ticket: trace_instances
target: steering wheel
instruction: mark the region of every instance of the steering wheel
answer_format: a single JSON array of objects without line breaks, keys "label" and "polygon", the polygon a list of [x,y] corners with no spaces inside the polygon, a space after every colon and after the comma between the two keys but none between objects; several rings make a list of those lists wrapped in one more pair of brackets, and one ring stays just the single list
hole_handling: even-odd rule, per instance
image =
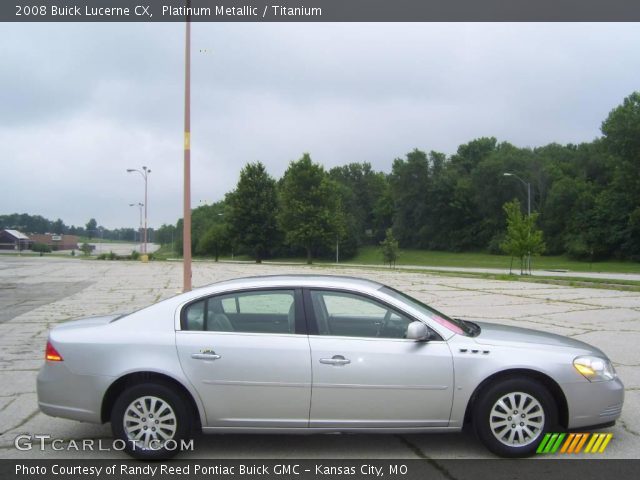
[{"label": "steering wheel", "polygon": [[383,319],[378,325],[378,329],[376,333],[376,337],[380,337],[381,333],[385,331],[387,327],[390,320],[392,314],[391,310],[387,310],[387,311]]}]

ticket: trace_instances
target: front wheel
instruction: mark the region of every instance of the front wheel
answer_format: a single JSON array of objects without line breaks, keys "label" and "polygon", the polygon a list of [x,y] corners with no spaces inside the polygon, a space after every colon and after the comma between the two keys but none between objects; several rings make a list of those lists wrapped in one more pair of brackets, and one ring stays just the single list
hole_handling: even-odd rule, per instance
[{"label": "front wheel", "polygon": [[169,458],[178,453],[180,442],[188,437],[191,429],[191,416],[187,408],[187,403],[184,398],[165,385],[151,383],[134,386],[124,391],[116,401],[113,408],[111,418],[112,431],[115,437],[124,441],[124,451],[135,458],[151,460]]},{"label": "front wheel", "polygon": [[524,378],[505,380],[492,385],[482,393],[477,402],[473,417],[476,433],[485,446],[495,454],[505,457],[525,457],[534,454],[544,433],[557,426],[557,408],[553,398],[544,385],[534,380]]}]

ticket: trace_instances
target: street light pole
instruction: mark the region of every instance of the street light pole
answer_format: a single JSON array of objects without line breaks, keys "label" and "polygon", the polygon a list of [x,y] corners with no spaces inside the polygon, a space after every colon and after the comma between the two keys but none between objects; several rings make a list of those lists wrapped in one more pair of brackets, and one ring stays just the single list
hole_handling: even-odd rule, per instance
[{"label": "street light pole", "polygon": [[127,173],[137,172],[143,177],[145,190],[144,191],[144,243],[142,248],[143,252],[142,253],[146,255],[147,251],[147,231],[148,219],[147,215],[148,195],[148,177],[152,170],[143,165],[142,170],[136,169],[127,169]]},{"label": "street light pole", "polygon": [[190,175],[190,68],[191,59],[190,51],[191,35],[190,8],[190,1],[187,1],[187,9],[185,39],[185,95],[184,100],[185,104],[184,113],[184,189],[183,234],[183,292],[187,292],[191,290],[192,284],[191,259],[191,208]]},{"label": "street light pole", "polygon": [[[518,180],[524,185],[527,190],[527,215],[530,223],[531,217],[531,186],[530,182],[527,182],[517,175],[513,173],[505,172],[502,176],[507,176],[514,177]],[[527,258],[527,265],[530,274],[531,272],[531,253],[529,250]],[[531,233],[531,225],[529,223],[528,236],[529,238]]]},{"label": "street light pole", "polygon": [[[144,204],[139,202],[138,204],[132,203],[128,205],[131,206],[138,206],[139,208],[139,222],[138,239],[141,245],[140,249],[142,253],[142,208]],[[134,237],[134,242],[135,240],[135,235]]]}]

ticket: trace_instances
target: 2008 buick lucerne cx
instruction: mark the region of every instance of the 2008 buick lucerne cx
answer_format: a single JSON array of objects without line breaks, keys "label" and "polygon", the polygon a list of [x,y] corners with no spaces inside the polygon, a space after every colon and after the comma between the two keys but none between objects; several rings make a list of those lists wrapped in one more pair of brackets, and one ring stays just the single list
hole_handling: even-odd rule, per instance
[{"label": "2008 buick lucerne cx", "polygon": [[612,425],[621,413],[624,390],[607,356],[601,350],[580,341],[549,333],[501,325],[453,319],[392,288],[367,280],[346,277],[294,275],[246,278],[222,282],[171,298],[128,315],[98,317],[64,323],[51,330],[46,349],[46,361],[38,376],[39,408],[46,414],[90,422],[111,422],[114,436],[122,440],[128,453],[139,458],[162,458],[173,454],[172,446],[196,432],[297,433],[336,432],[455,432],[470,424],[490,451],[502,456],[524,456],[533,453],[546,431],[562,428],[594,429]]}]

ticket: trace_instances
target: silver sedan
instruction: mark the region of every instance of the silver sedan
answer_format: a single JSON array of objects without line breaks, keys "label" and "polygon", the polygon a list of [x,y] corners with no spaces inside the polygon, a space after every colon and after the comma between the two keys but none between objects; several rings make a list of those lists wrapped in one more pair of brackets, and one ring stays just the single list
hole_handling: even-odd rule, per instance
[{"label": "silver sedan", "polygon": [[594,429],[612,425],[621,413],[624,389],[605,353],[580,341],[545,332],[451,318],[397,290],[366,279],[329,276],[269,276],[225,281],[180,295],[127,315],[96,317],[64,323],[51,330],[46,348],[46,361],[38,376],[39,409],[49,415],[96,423],[110,422],[114,436],[131,456],[144,459],[165,458],[179,451],[174,446],[198,432],[295,433],[349,432],[453,432],[470,425],[487,448],[499,456],[525,456],[534,453],[545,432],[561,429]]}]

